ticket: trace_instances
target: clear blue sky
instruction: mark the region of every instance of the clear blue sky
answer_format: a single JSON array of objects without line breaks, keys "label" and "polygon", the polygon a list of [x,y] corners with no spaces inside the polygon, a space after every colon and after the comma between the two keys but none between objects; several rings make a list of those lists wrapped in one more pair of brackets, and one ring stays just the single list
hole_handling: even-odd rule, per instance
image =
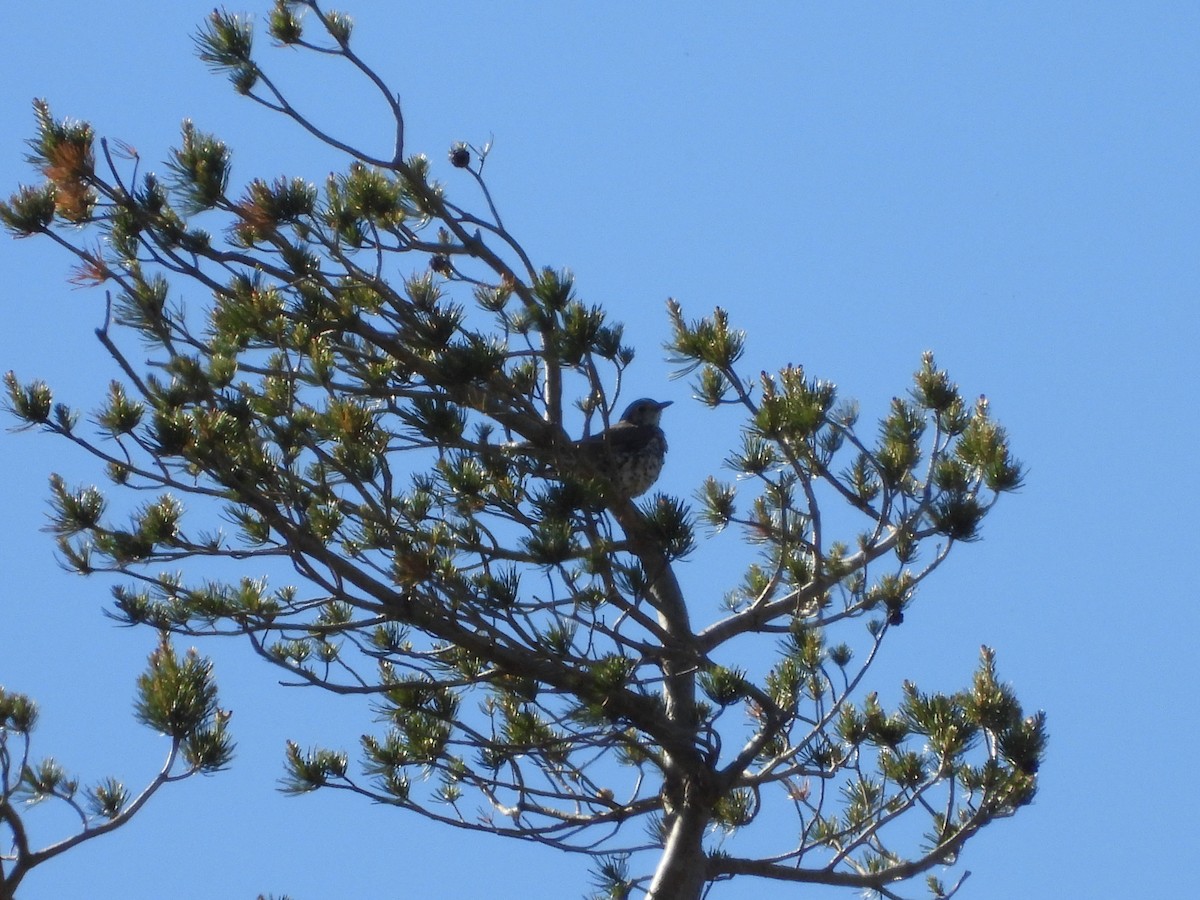
[{"label": "clear blue sky", "polygon": [[[488,167],[507,222],[539,263],[574,268],[583,298],[608,305],[640,352],[632,392],[676,400],[666,419],[672,448],[662,486],[686,497],[736,442],[736,421],[704,413],[661,359],[669,295],[696,316],[720,304],[749,335],[748,370],[799,362],[878,414],[931,347],[968,395],[985,391],[1030,470],[1025,490],[1000,504],[978,545],[962,546],[926,587],[875,676],[885,695],[909,675],[929,690],[964,686],[983,642],[997,648],[1001,672],[1029,707],[1048,710],[1052,741],[1036,804],[975,838],[962,861],[974,874],[959,896],[976,900],[1187,895],[1200,827],[1193,751],[1200,737],[1194,652],[1200,605],[1188,579],[1196,558],[1198,340],[1200,336],[1200,6],[1191,3],[729,4],[413,3],[349,0],[358,49],[404,96],[411,147],[440,161],[452,140],[496,141]],[[274,792],[284,738],[353,748],[370,715],[336,699],[275,686],[276,673],[234,642],[200,646],[214,658],[240,751],[232,771],[170,788],[129,826],[34,872],[21,898],[249,898],[267,890],[296,897],[579,897],[588,886],[583,862],[510,841],[465,835],[337,795],[287,799]],[[189,36],[212,2],[114,3],[5,4],[0,14],[0,189],[33,179],[22,161],[34,96],[161,161],[185,116],[226,139],[235,151],[235,181],[292,173],[320,181],[339,161],[236,95],[193,58]],[[59,571],[43,525],[49,471],[79,482],[99,478],[89,460],[44,436],[0,434],[5,515],[0,523],[0,683],[38,698],[44,713],[37,744],[87,780],[115,773],[134,786],[149,778],[167,744],[131,719],[132,683],[155,637],[117,628],[100,613],[109,585]],[[2,239],[0,369],[44,377],[80,406],[100,397],[111,372],[91,331],[101,320],[101,297],[66,285],[67,259],[47,243]],[[387,152],[386,116],[369,93],[323,65],[301,94],[329,129]],[[854,896],[744,881],[714,889],[714,899]],[[720,594],[696,597],[696,620],[712,615]],[[290,52],[268,56],[301,75]],[[706,579],[736,578],[709,561]]]}]

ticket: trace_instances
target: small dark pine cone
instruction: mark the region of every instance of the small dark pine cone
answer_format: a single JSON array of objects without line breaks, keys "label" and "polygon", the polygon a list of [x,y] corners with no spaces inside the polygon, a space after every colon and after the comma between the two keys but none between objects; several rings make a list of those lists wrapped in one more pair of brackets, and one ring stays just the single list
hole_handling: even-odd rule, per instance
[{"label": "small dark pine cone", "polygon": [[429,265],[431,270],[442,275],[447,275],[451,274],[452,270],[451,262],[446,255],[438,254],[431,257]]},{"label": "small dark pine cone", "polygon": [[449,153],[449,159],[452,165],[458,168],[465,168],[470,164],[471,156],[469,149],[463,144],[457,143],[452,146]]}]

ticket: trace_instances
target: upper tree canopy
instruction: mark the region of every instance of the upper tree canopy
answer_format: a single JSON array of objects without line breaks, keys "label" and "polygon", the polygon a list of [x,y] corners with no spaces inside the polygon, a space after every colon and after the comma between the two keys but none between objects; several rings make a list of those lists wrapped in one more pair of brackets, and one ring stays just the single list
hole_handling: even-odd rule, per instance
[{"label": "upper tree canopy", "polygon": [[[635,355],[620,325],[578,296],[569,272],[540,266],[507,229],[483,177],[487,151],[456,143],[442,164],[408,152],[401,109],[390,88],[353,52],[351,20],[314,2],[275,2],[267,30],[276,43],[341,57],[381,93],[395,117],[395,148],[383,155],[350,147],[307,118],[258,63],[248,20],[214,11],[196,40],[203,58],[228,75],[237,90],[345,154],[346,166],[320,186],[290,177],[231,185],[229,147],[188,123],[160,176],[119,143],[97,140],[89,124],[56,119],[40,101],[31,160],[44,178],[0,207],[12,234],[48,236],[77,257],[76,282],[103,287],[108,301],[97,335],[118,366],[105,403],[84,423],[42,383],[8,376],[9,405],[22,422],[65,437],[106,462],[110,491],[52,481],[54,525],[63,557],[80,572],[121,572],[114,612],[124,620],[186,635],[237,634],[293,680],[373,699],[385,724],[361,740],[361,766],[341,751],[288,749],[289,789],[341,788],[459,826],[527,839],[594,856],[602,896],[697,897],[707,883],[742,875],[879,890],[953,862],[969,836],[1032,800],[1045,739],[1043,716],[1026,717],[986,648],[972,686],[951,694],[927,693],[906,682],[899,709],[884,709],[863,678],[925,579],[958,543],[972,540],[999,495],[1018,488],[1022,473],[984,399],[968,402],[928,353],[882,423],[860,432],[855,406],[796,365],[752,378],[739,368],[745,341],[721,309],[694,321],[672,300],[670,354],[705,407],[739,406],[746,420],[726,474],[695,486],[690,500],[658,492],[633,501],[576,439],[610,426],[630,399],[621,388]],[[703,532],[737,529],[756,558],[728,584],[685,596],[675,564],[695,552]],[[110,493],[146,498],[126,517],[109,511]],[[295,584],[267,582],[283,561],[294,571]]]}]

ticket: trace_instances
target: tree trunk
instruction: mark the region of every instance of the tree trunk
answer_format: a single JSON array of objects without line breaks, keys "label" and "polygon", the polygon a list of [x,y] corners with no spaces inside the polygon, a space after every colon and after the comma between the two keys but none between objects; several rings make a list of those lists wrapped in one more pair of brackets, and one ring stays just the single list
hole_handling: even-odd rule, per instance
[{"label": "tree trunk", "polygon": [[708,823],[708,811],[686,804],[678,812],[670,830],[664,852],[650,887],[647,900],[699,900],[707,881],[707,859],[703,847],[703,836]]}]

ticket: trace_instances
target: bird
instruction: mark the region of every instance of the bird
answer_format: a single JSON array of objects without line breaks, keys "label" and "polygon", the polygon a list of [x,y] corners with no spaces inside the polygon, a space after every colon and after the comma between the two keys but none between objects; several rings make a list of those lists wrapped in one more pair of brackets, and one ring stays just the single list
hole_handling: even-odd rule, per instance
[{"label": "bird", "polygon": [[660,421],[663,410],[673,402],[641,398],[630,404],[622,414],[619,420],[603,431],[574,442],[582,462],[598,475],[610,483],[623,497],[634,498],[642,495],[653,486],[662,471],[668,446]]},{"label": "bird", "polygon": [[[659,424],[663,410],[673,402],[642,398],[630,403],[618,420],[602,431],[570,443],[571,453],[562,455],[550,469],[556,469],[559,476],[569,474],[599,479],[611,486],[619,497],[632,499],[646,493],[657,480],[663,468],[667,446],[666,437]],[[528,443],[513,445],[516,450],[535,457],[544,457]]]}]

